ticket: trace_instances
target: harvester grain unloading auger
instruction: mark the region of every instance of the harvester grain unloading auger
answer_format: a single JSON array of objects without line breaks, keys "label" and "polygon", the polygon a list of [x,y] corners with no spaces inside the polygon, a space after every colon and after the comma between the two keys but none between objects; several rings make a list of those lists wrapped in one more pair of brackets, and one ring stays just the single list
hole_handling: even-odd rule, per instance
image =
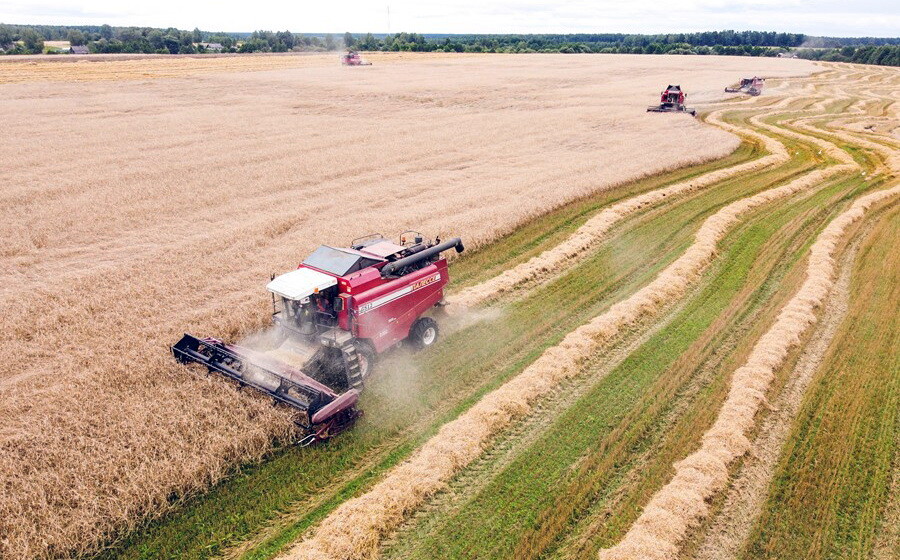
[{"label": "harvester grain unloading auger", "polygon": [[[188,334],[172,347],[173,354],[181,363],[197,363],[238,383],[240,387],[248,386],[298,411],[294,422],[306,432],[300,443],[307,444],[327,439],[351,426],[361,413],[356,406],[364,381],[374,367],[377,355],[405,342],[417,348],[431,347],[438,338],[438,324],[429,312],[444,305],[444,287],[449,280],[447,261],[440,253],[454,248],[459,254],[465,249],[460,239],[426,241],[418,232],[404,232],[398,245],[377,234],[354,240],[349,248],[319,247],[293,271],[273,278],[266,288],[272,293],[276,349],[290,340],[291,344],[304,343],[314,349],[309,358],[298,368],[258,351],[210,338],[201,338]],[[413,234],[408,243],[406,234]]]}]

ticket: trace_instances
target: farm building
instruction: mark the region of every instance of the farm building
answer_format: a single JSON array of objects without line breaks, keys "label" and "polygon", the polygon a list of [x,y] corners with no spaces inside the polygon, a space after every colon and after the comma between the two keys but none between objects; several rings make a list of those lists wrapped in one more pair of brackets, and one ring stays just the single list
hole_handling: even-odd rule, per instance
[{"label": "farm building", "polygon": [[85,54],[89,54],[89,50],[87,46],[71,46],[69,50],[70,54],[77,54],[81,55]]}]

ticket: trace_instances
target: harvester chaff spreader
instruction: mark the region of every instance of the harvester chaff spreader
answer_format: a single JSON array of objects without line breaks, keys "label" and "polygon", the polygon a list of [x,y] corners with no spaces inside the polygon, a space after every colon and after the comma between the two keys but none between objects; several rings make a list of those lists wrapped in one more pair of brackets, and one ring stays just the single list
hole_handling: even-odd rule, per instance
[{"label": "harvester chaff spreader", "polygon": [[647,112],[684,112],[696,116],[696,110],[689,108],[684,105],[686,95],[681,89],[680,85],[669,85],[661,94],[661,103],[647,108]]},{"label": "harvester chaff spreader", "polygon": [[[453,249],[460,253],[465,249],[460,239],[426,241],[418,232],[404,232],[398,244],[375,234],[354,240],[347,249],[321,245],[293,271],[272,278],[266,289],[272,294],[274,332],[263,351],[226,343],[213,338],[199,338],[186,333],[172,348],[173,355],[182,363],[197,363],[238,383],[240,387],[249,386],[298,411],[294,421],[305,430],[304,444],[327,439],[349,427],[361,413],[356,406],[364,382],[374,368],[377,356],[405,342],[419,349],[433,345],[438,337],[438,325],[431,311],[444,305],[444,288],[449,280],[447,261],[440,253]],[[303,362],[299,367],[288,364],[276,356],[286,354]]]}]

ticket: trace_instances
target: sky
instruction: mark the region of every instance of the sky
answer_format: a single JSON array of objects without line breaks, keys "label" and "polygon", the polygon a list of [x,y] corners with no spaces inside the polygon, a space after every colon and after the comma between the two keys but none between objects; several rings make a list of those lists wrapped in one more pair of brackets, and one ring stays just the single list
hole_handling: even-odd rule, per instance
[{"label": "sky", "polygon": [[423,33],[578,33],[582,32],[663,33],[732,29],[804,33],[808,35],[900,37],[900,0],[569,0],[553,2],[546,0],[379,0],[375,2],[359,0],[318,1],[294,0],[146,0],[139,2],[116,0],[0,0],[0,22],[18,24],[143,26],[218,31],[289,30],[293,32],[376,33],[405,31]]}]

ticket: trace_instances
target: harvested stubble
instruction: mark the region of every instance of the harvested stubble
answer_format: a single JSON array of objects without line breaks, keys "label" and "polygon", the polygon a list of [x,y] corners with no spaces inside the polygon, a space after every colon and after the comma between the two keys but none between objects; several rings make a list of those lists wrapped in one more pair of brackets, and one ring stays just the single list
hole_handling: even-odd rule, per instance
[{"label": "harvested stubble", "polygon": [[551,275],[576,259],[598,243],[613,226],[628,216],[640,210],[660,203],[673,197],[706,188],[728,178],[762,169],[789,160],[789,155],[783,145],[771,137],[731,125],[721,120],[721,116],[726,110],[712,112],[706,120],[729,132],[761,141],[769,154],[761,158],[715,171],[659,189],[639,195],[613,205],[591,218],[563,242],[524,262],[482,283],[466,289],[447,298],[451,303],[463,306],[473,306],[511,290],[525,283]]},{"label": "harvested stubble", "polygon": [[[336,65],[239,75],[229,66],[177,80],[3,85],[0,194],[0,318],[0,488],[0,556],[43,557],[83,551],[165,509],[171,496],[203,490],[242,462],[257,459],[290,430],[287,414],[214,378],[206,379],[174,364],[166,348],[185,330],[235,339],[265,323],[268,311],[262,287],[271,271],[288,269],[317,243],[345,243],[364,222],[387,233],[415,226],[427,232],[459,234],[474,242],[486,242],[534,215],[573,199],[646,174],[725,154],[734,140],[683,115],[646,115],[642,95],[659,90],[656,75],[674,73],[710,92],[759,63],[745,59],[687,60],[674,57],[486,57],[444,58],[417,57],[406,65],[381,64],[354,72]],[[647,137],[692,137],[685,150],[659,152]],[[770,74],[806,72],[813,67],[801,62],[768,61]],[[74,63],[65,67],[71,73],[117,68]],[[80,139],[59,149],[60,130]],[[493,204],[483,204],[487,185]]]},{"label": "harvested stubble", "polygon": [[900,185],[895,187],[863,196],[825,228],[811,247],[806,279],[796,294],[782,310],[772,327],[757,342],[745,364],[734,372],[728,396],[714,424],[704,435],[701,448],[678,463],[672,480],[654,496],[620,543],[599,553],[600,560],[670,559],[677,556],[679,544],[687,533],[708,511],[707,499],[728,482],[728,465],[749,450],[751,444],[745,435],[750,429],[772,379],[792,348],[799,344],[804,333],[816,320],[816,309],[821,305],[834,283],[834,258],[840,242],[849,227],[861,219],[872,206],[900,195]]},{"label": "harvested stubble", "polygon": [[547,350],[520,374],[482,399],[461,416],[445,425],[408,460],[392,470],[365,494],[344,503],[325,519],[312,536],[295,546],[285,557],[292,560],[363,559],[376,556],[380,540],[399,525],[407,514],[444,486],[451,477],[477,457],[495,434],[513,420],[528,413],[534,401],[567,377],[577,374],[582,361],[625,328],[653,315],[683,295],[715,255],[717,244],[744,213],[769,202],[787,197],[817,185],[830,176],[847,171],[848,166],[838,165],[809,173],[789,183],[731,203],[705,220],[695,235],[695,241],[683,255],[665,269],[649,284],[631,296],[567,335],[560,344]]},{"label": "harvested stubble", "polygon": [[[815,311],[834,283],[833,259],[838,242],[849,226],[860,219],[869,207],[897,195],[899,186],[862,197],[846,212],[829,224],[812,247],[805,284],[783,310],[774,326],[756,345],[746,364],[734,374],[731,391],[715,424],[706,434],[699,450],[677,465],[674,479],[653,497],[621,543],[599,554],[599,558],[669,558],[677,556],[678,547],[688,530],[707,514],[707,500],[726,484],[728,463],[748,451],[751,444],[746,438],[766,390],[789,350],[798,343],[805,330],[816,320]],[[827,131],[808,125],[805,121],[823,121],[828,115],[817,114],[792,120],[790,126],[817,135],[825,134],[881,154],[885,160],[877,168],[895,177],[898,169],[898,153],[883,145],[838,131]],[[858,169],[852,157],[829,141],[780,128],[773,128],[754,117],[751,121],[762,127],[815,144],[849,170]],[[865,116],[863,105],[857,100],[841,112],[840,121]],[[804,113],[824,111],[827,105],[840,105],[840,98],[826,97]],[[860,95],[853,86],[847,99]],[[887,77],[896,80],[896,73]]]}]

